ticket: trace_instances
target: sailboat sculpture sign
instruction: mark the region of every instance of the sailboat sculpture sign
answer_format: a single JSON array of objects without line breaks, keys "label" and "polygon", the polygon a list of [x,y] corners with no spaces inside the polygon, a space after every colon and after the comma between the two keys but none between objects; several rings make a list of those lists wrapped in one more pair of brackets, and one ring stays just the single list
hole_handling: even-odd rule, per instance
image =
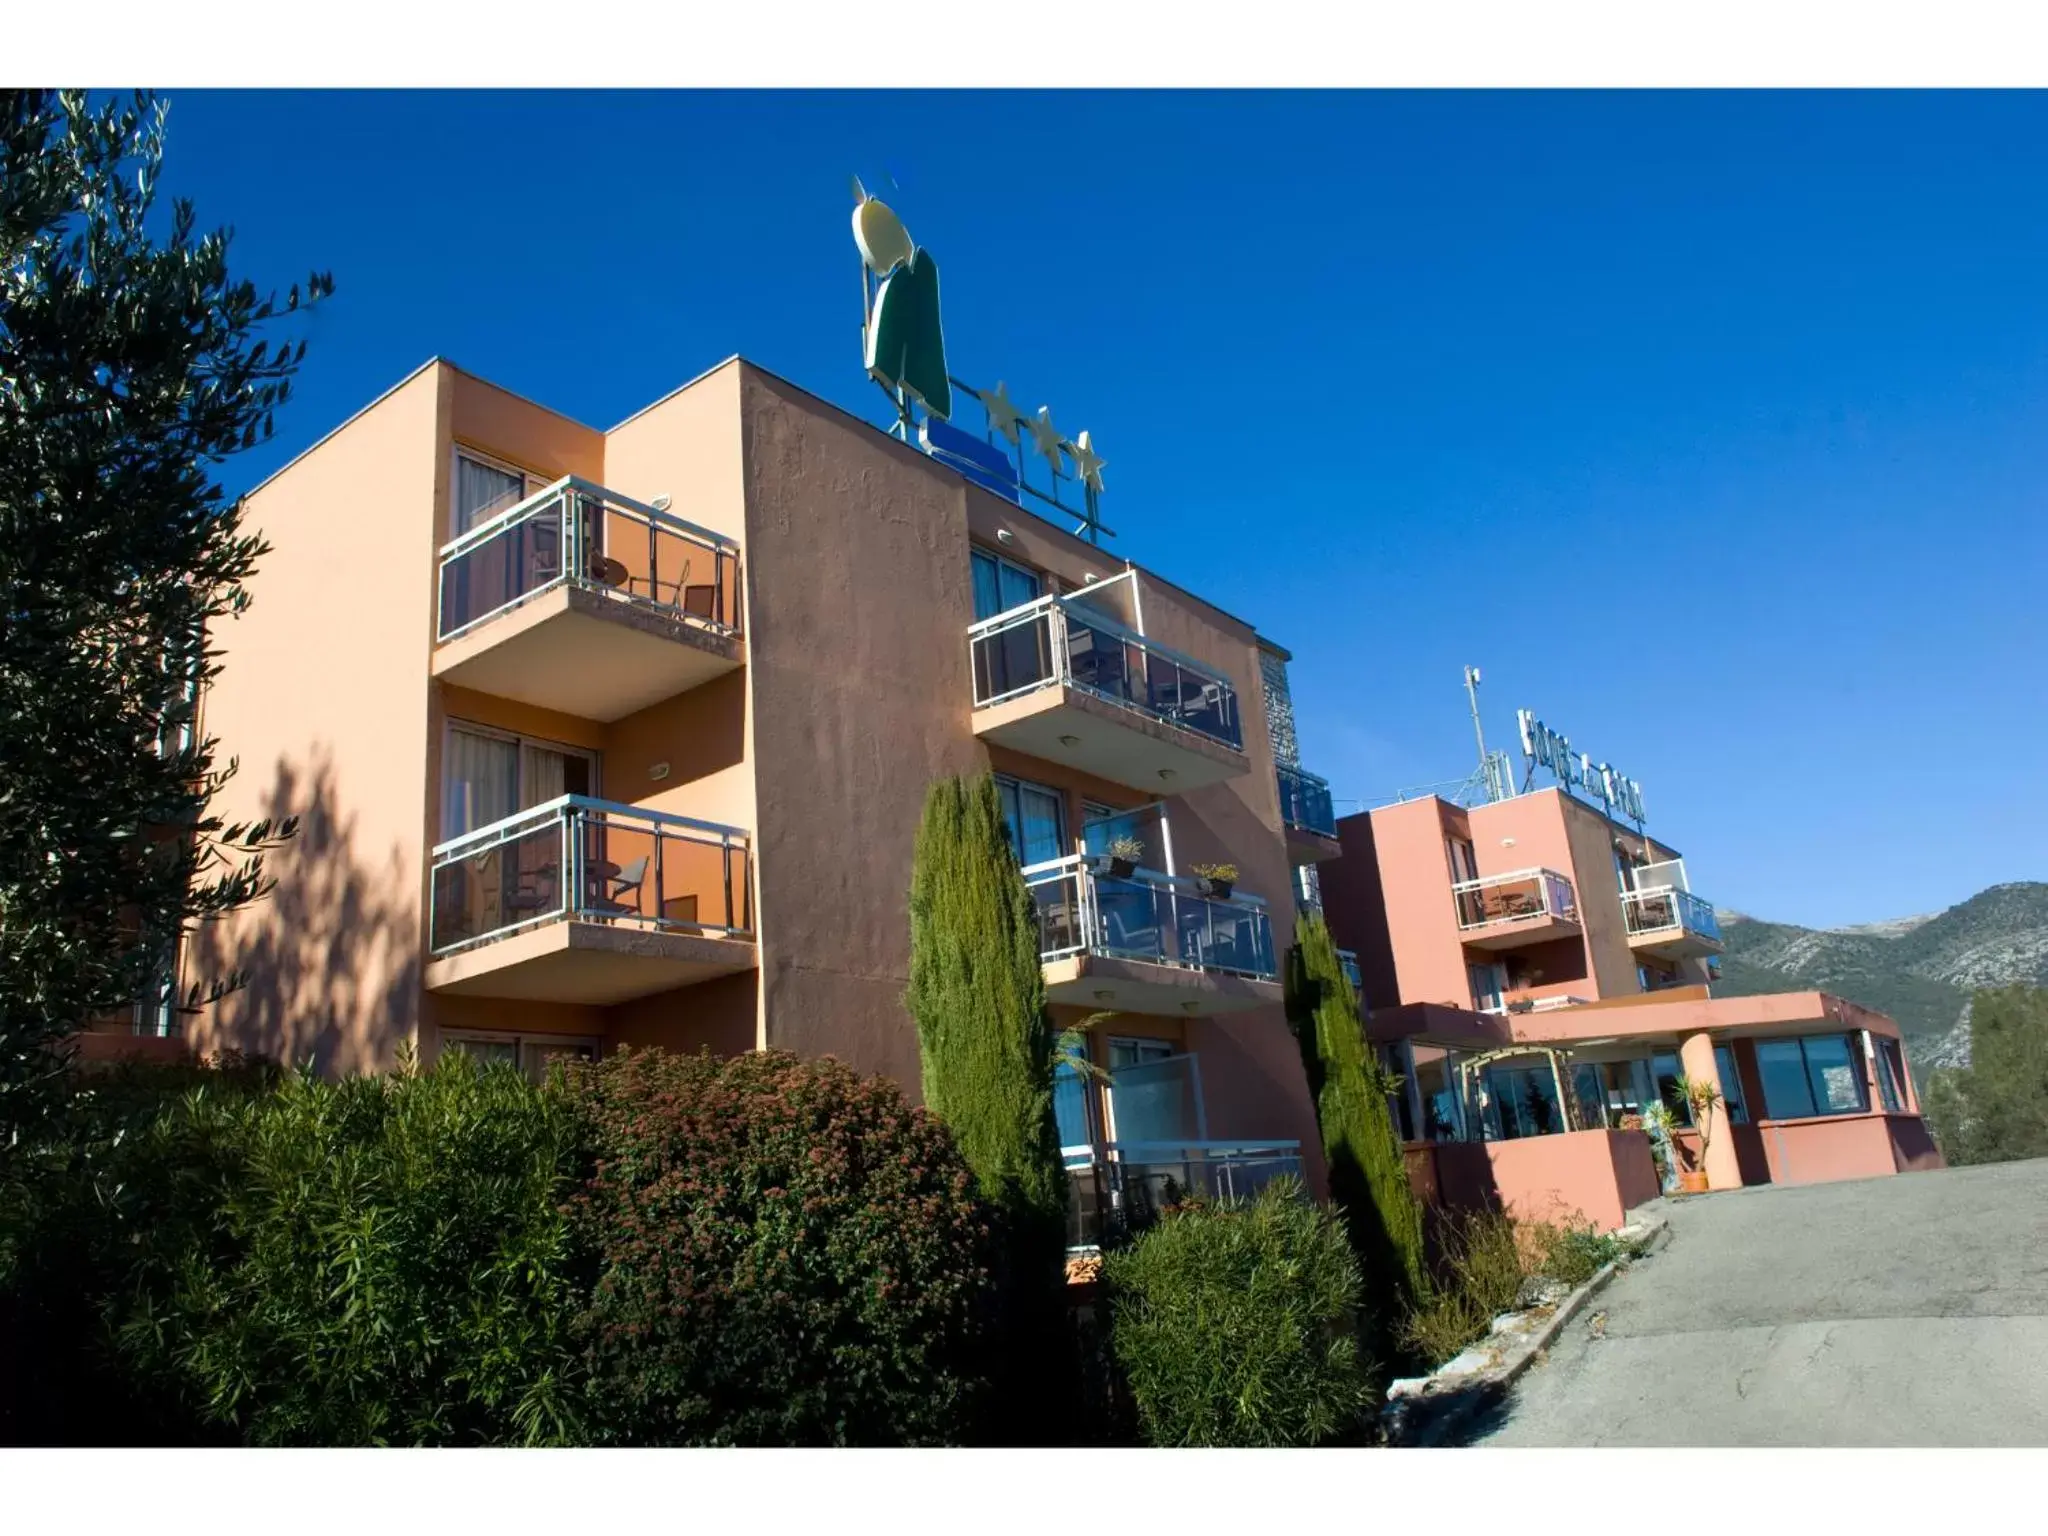
[{"label": "sailboat sculpture sign", "polygon": [[[852,233],[863,264],[863,362],[868,375],[892,396],[898,415],[896,430],[909,441],[913,403],[924,411],[916,442],[927,454],[1013,503],[1026,494],[1081,517],[1075,530],[1095,540],[1115,532],[1101,522],[1098,508],[1106,462],[1085,430],[1069,439],[1055,426],[1049,406],[1027,416],[1010,397],[1003,380],[991,391],[969,386],[949,372],[942,319],[939,265],[931,252],[914,241],[896,213],[880,199],[869,196],[856,177]],[[964,392],[981,405],[986,429],[979,437],[953,423],[956,399]],[[1031,482],[1026,458],[1041,460],[1047,472],[1045,489]],[[1073,507],[1063,498],[1062,487],[1079,484],[1082,505]]]}]

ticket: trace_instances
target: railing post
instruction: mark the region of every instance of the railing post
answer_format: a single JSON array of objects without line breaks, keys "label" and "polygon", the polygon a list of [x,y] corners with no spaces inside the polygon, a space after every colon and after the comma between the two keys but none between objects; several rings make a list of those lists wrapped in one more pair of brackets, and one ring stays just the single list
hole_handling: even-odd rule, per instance
[{"label": "railing post", "polygon": [[663,927],[666,920],[666,910],[663,849],[666,837],[658,823],[654,828],[653,874],[655,891],[653,916],[656,929]]},{"label": "railing post", "polygon": [[730,929],[739,926],[735,921],[731,859],[732,843],[729,836],[721,836],[721,867],[726,925]]},{"label": "railing post", "polygon": [[[648,596],[651,601],[659,602],[658,565],[658,530],[654,519],[647,519],[648,540]],[[681,606],[682,593],[677,591],[677,607]]]}]

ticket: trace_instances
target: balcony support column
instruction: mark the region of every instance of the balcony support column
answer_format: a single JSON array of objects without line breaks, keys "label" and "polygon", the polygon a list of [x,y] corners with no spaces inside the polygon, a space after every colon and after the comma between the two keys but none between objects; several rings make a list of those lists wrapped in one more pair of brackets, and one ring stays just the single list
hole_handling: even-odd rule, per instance
[{"label": "balcony support column", "polygon": [[1720,1095],[1710,1111],[1710,1125],[1701,1128],[1708,1140],[1705,1170],[1710,1189],[1732,1189],[1743,1185],[1739,1161],[1733,1145],[1726,1105],[1726,1088],[1721,1081],[1712,1037],[1704,1030],[1683,1037],[1680,1046],[1680,1061],[1684,1076],[1691,1081],[1711,1083]]}]

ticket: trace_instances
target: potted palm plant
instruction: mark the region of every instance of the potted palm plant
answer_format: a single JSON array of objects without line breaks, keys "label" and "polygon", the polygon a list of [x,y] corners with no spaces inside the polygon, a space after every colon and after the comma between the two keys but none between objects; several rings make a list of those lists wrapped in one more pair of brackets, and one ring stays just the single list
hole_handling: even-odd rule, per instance
[{"label": "potted palm plant", "polygon": [[1713,1127],[1713,1109],[1723,1098],[1715,1084],[1681,1077],[1676,1084],[1677,1092],[1691,1111],[1693,1122],[1700,1135],[1698,1167],[1681,1175],[1681,1187],[1685,1193],[1702,1193],[1709,1189],[1706,1160]]},{"label": "potted palm plant", "polygon": [[1205,894],[1217,900],[1228,900],[1231,896],[1239,871],[1237,865],[1226,863],[1195,864],[1192,868],[1201,883]]}]

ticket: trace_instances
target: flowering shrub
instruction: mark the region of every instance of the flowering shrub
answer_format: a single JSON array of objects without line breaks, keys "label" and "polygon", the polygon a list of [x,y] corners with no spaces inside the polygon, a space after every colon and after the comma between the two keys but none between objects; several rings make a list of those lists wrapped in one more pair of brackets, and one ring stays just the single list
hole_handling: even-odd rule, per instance
[{"label": "flowering shrub", "polygon": [[985,1402],[984,1361],[991,1312],[992,1221],[947,1130],[883,1078],[863,1078],[838,1063],[769,1052],[722,1058],[626,1052],[573,1070],[569,1085],[587,1123],[595,1168],[570,1205],[572,1226],[598,1265],[587,1308],[578,1321],[597,1439],[622,1444],[813,1445],[946,1443],[969,1437]]}]

